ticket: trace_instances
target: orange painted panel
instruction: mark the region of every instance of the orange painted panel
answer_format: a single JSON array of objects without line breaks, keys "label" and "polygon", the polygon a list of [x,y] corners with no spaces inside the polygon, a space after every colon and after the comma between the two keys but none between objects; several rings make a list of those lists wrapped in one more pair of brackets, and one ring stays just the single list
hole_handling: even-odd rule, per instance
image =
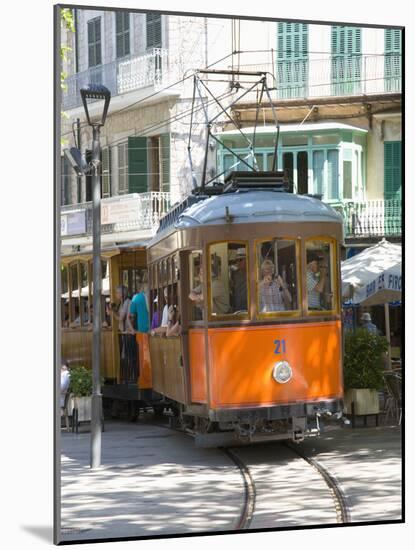
[{"label": "orange painted panel", "polygon": [[136,340],[139,347],[139,355],[140,375],[138,381],[138,385],[140,389],[152,388],[152,379],[151,364],[149,347],[148,334],[137,332],[136,335]]},{"label": "orange painted panel", "polygon": [[191,401],[197,403],[207,403],[206,365],[205,350],[205,330],[191,329],[189,332],[189,356],[190,364],[191,386]]},{"label": "orange painted panel", "polygon": [[[327,398],[342,397],[343,393],[341,362],[341,327],[340,320],[322,323],[310,323],[270,326],[209,329],[209,352],[211,395],[211,408],[246,406],[266,406]],[[284,384],[276,382],[272,376],[273,367],[281,360],[288,361],[294,373],[290,381]],[[279,350],[277,347],[276,340],[280,341]]]}]

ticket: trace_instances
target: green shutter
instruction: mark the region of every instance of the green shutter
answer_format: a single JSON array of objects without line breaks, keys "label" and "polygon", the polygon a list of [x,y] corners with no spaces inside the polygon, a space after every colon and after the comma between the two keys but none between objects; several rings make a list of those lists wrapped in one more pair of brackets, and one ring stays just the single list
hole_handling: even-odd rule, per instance
[{"label": "green shutter", "polygon": [[102,150],[102,198],[111,197],[111,156],[109,147],[103,147]]},{"label": "green shutter", "polygon": [[147,49],[154,48],[161,48],[162,44],[161,15],[157,14],[148,13],[146,16],[146,45]]},{"label": "green shutter", "polygon": [[389,92],[394,91],[401,91],[401,37],[402,31],[398,29],[385,29],[385,64],[384,68],[385,76],[385,91]]},{"label": "green shutter", "polygon": [[128,193],[142,193],[147,192],[148,188],[147,181],[147,137],[137,137],[128,137]]},{"label": "green shutter", "polygon": [[160,188],[162,192],[170,192],[170,134],[163,134],[160,136],[161,158],[161,169]]},{"label": "green shutter", "polygon": [[304,97],[308,95],[308,25],[300,23],[277,23],[277,82],[280,98]]},{"label": "green shutter", "polygon": [[401,198],[401,188],[402,184],[401,175],[401,141],[396,141],[394,142],[384,142],[384,196],[385,200],[395,199],[400,200]]},{"label": "green shutter", "polygon": [[332,73],[332,95],[345,95],[359,93],[361,90],[361,29],[357,27],[337,26],[332,26],[331,33],[331,45],[332,61],[331,65]]}]

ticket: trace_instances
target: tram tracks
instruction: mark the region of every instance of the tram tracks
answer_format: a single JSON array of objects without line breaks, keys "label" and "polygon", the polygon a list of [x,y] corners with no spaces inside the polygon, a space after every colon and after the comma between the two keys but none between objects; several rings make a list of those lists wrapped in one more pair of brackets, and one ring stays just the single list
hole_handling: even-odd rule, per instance
[{"label": "tram tracks", "polygon": [[[332,474],[319,462],[313,458],[308,456],[299,448],[290,443],[285,443],[282,445],[304,461],[316,471],[323,480],[329,492],[333,502],[337,523],[342,524],[351,523],[351,518],[350,508],[346,497],[336,477]],[[234,448],[220,448],[232,461],[239,470],[244,482],[244,501],[240,516],[237,521],[235,527],[236,530],[245,530],[250,528],[253,519],[255,515],[257,500],[257,491],[254,476],[251,471],[250,467],[237,453]],[[306,500],[306,494],[303,499]]]},{"label": "tram tracks", "polygon": [[[247,530],[251,528],[261,499],[258,493],[253,466],[241,457],[241,453],[237,450],[245,450],[250,447],[242,446],[244,447],[221,447],[219,448],[235,466],[239,471],[243,481],[244,491],[243,502],[240,514],[235,523],[234,530]],[[319,479],[323,481],[326,488],[333,502],[333,506],[337,524],[346,524],[351,522],[351,517],[350,506],[347,498],[336,477],[323,466],[320,462],[306,454],[301,447],[290,442],[281,443],[279,447],[289,450],[292,454],[306,462],[318,475]],[[277,458],[279,450],[275,450],[273,454],[276,462],[268,467],[277,469],[279,466]],[[186,433],[176,427],[158,424],[157,425],[182,433]],[[304,488],[304,500],[310,508],[312,507],[308,501],[307,492],[307,488]],[[265,445],[256,447],[259,453],[264,449],[270,449],[270,445]],[[271,527],[282,525],[277,519],[276,525],[268,525]],[[278,517],[278,511],[276,511],[274,516]]]}]

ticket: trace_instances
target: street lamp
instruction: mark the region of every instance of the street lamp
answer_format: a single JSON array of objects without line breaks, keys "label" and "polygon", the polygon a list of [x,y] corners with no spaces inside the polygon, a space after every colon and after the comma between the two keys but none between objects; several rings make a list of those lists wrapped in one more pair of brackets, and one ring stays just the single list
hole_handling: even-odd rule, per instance
[{"label": "street lamp", "polygon": [[[93,134],[92,157],[89,170],[92,174],[92,189],[93,239],[93,335],[92,358],[92,374],[93,380],[91,422],[91,468],[98,468],[101,463],[101,438],[102,426],[101,422],[102,400],[100,377],[101,326],[102,322],[101,301],[101,217],[100,204],[101,200],[100,177],[100,128],[104,125],[106,118],[111,96],[110,92],[105,86],[98,84],[91,84],[81,88],[80,92],[88,124],[92,127]],[[105,100],[100,119],[91,121],[88,100]]]}]

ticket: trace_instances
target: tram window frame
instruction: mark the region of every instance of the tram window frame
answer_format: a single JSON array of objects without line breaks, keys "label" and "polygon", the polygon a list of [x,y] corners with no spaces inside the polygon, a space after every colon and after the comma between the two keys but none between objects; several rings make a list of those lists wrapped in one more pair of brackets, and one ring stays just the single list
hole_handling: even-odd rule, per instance
[{"label": "tram window frame", "polygon": [[[257,317],[261,319],[265,319],[283,317],[301,317],[302,292],[301,275],[301,238],[288,236],[280,237],[272,237],[257,239],[254,242],[255,264],[255,284],[256,306]],[[265,312],[260,312],[260,294],[259,289],[261,266],[259,259],[260,247],[265,243],[275,241],[289,241],[295,245],[296,275],[297,307],[293,309],[279,311]]]},{"label": "tram window frame", "polygon": [[[251,320],[251,298],[250,287],[251,283],[250,270],[250,252],[249,241],[237,239],[227,239],[225,240],[213,241],[207,244],[206,251],[208,261],[207,270],[207,307],[208,321],[211,322],[235,320]],[[211,248],[220,244],[227,244],[240,245],[245,247],[246,255],[246,275],[247,297],[247,311],[239,313],[215,314],[212,313],[212,296],[211,287],[212,275]],[[226,251],[230,251],[228,247]],[[231,295],[229,291],[229,299]]]},{"label": "tram window frame", "polygon": [[[69,269],[69,309],[70,313],[69,317],[70,321],[68,327],[76,329],[81,327],[80,300],[79,295],[79,261],[74,261],[69,263],[68,267]],[[78,309],[79,325],[73,325],[76,320],[76,303],[78,303]],[[74,285],[75,279],[72,270],[76,270],[76,288]],[[78,297],[72,295],[78,290]]]},{"label": "tram window frame", "polygon": [[[68,264],[62,262],[61,267],[61,328],[68,328],[70,323],[70,303],[69,280],[69,271]],[[65,303],[66,301],[68,315],[67,320],[65,317]],[[67,293],[68,297],[63,299],[63,294]],[[66,283],[65,285],[63,284],[64,280]]]},{"label": "tram window frame", "polygon": [[[89,262],[84,260],[79,261],[79,280],[80,294],[79,298],[80,306],[80,313],[82,313],[80,318],[81,326],[86,326],[92,324],[91,311],[91,298],[90,293]],[[82,280],[82,269],[85,269],[86,277],[86,285],[85,285],[88,289],[88,295],[85,297],[82,296],[83,281]],[[87,306],[85,320],[84,319],[84,313],[82,309],[82,301],[86,299]]]},{"label": "tram window frame", "polygon": [[[304,272],[304,294],[306,305],[305,314],[310,317],[333,315],[338,315],[340,310],[339,298],[338,279],[339,274],[338,269],[338,241],[334,237],[322,236],[313,236],[305,238],[303,242]],[[307,278],[307,243],[313,242],[318,241],[324,244],[329,244],[330,248],[330,279],[332,299],[332,309],[327,309],[315,310],[309,309],[308,301]]]},{"label": "tram window frame", "polygon": [[[199,257],[199,267],[203,267],[203,249],[195,249],[189,251],[188,262],[188,271],[189,293],[196,287],[195,282],[196,277],[195,272],[195,265],[194,258]],[[202,302],[202,307],[199,308],[202,314],[201,319],[197,319],[195,314],[197,310],[197,307],[194,301],[192,301],[187,295],[188,321],[190,326],[199,326],[204,324],[205,316],[206,314],[205,301]],[[202,292],[204,292],[204,285],[202,281]],[[200,285],[200,278],[199,283]]]}]

